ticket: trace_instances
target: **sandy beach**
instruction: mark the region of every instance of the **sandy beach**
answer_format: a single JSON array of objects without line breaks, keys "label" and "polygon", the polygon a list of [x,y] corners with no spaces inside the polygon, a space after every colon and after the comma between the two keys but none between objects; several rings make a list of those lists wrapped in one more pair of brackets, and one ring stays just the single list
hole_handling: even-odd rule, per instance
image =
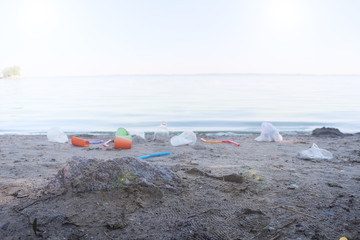
[{"label": "sandy beach", "polygon": [[[258,135],[245,135],[223,136],[199,134],[196,145],[174,147],[168,142],[163,143],[134,139],[132,148],[128,150],[106,148],[99,144],[92,144],[88,147],[76,147],[66,143],[48,142],[46,135],[0,135],[0,212],[0,239],[7,239],[339,239],[346,236],[349,240],[360,239],[360,134],[342,137],[317,137],[310,135],[283,135],[283,142],[258,142],[254,140]],[[297,158],[298,152],[310,148],[313,143],[333,153],[334,158],[330,160],[304,160]],[[92,141],[112,139],[114,135],[75,135]],[[200,141],[201,137],[210,140],[230,140],[240,143],[240,147],[227,143],[205,143]],[[140,156],[160,152],[171,152],[171,155],[138,160]]]}]

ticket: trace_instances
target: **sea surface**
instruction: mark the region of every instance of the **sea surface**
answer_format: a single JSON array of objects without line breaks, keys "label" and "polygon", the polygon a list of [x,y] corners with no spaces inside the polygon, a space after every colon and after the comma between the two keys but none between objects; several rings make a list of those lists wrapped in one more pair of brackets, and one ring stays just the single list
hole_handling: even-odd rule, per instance
[{"label": "sea surface", "polygon": [[154,131],[164,121],[168,122],[169,131],[181,131],[187,129],[198,131],[233,132],[246,133],[261,132],[261,122],[270,122],[282,132],[308,132],[318,127],[335,127],[346,133],[360,132],[360,76],[298,75],[243,75],[230,74],[226,75],[161,75],[117,76],[65,77],[49,77],[10,79],[0,79],[0,134],[14,133],[19,134],[32,134],[45,133],[52,127],[58,127],[66,132],[79,133],[94,133],[115,132],[118,127],[124,127],[129,130]]}]

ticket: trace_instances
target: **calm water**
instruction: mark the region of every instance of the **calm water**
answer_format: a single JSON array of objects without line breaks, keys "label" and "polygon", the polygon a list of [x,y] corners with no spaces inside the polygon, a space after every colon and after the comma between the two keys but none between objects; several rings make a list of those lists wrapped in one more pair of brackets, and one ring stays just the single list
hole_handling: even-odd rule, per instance
[{"label": "calm water", "polygon": [[169,129],[175,131],[190,129],[201,131],[234,131],[249,132],[260,131],[261,122],[266,121],[272,122],[280,131],[310,131],[317,127],[327,126],[339,128],[342,132],[360,132],[360,76],[313,76],[279,75],[200,75],[170,76],[114,76],[0,79],[0,133],[44,133],[50,128],[56,126],[67,132],[92,132],[96,131],[113,132],[119,127],[124,127],[130,130],[135,129],[152,132],[163,120],[168,121]]}]

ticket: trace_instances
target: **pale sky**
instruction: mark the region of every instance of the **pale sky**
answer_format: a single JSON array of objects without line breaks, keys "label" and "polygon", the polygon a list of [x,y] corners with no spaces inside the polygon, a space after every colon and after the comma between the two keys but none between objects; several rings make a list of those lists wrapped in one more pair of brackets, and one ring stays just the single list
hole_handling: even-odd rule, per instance
[{"label": "pale sky", "polygon": [[61,76],[127,74],[187,74],[210,73],[237,73],[334,74],[360,74],[360,0],[121,0],[0,0],[0,70],[8,66],[19,65],[24,76]]}]

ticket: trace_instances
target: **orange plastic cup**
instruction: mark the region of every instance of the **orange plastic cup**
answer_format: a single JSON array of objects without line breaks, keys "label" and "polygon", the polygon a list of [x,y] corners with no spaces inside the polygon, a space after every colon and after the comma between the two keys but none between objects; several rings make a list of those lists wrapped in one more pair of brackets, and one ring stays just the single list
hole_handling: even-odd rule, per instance
[{"label": "orange plastic cup", "polygon": [[117,148],[126,149],[130,149],[132,145],[132,140],[127,138],[116,136],[114,146],[114,148],[119,149]]},{"label": "orange plastic cup", "polygon": [[85,139],[78,138],[74,136],[72,136],[72,144],[76,146],[84,147],[88,147],[90,144],[91,143],[87,140],[83,140]]}]

